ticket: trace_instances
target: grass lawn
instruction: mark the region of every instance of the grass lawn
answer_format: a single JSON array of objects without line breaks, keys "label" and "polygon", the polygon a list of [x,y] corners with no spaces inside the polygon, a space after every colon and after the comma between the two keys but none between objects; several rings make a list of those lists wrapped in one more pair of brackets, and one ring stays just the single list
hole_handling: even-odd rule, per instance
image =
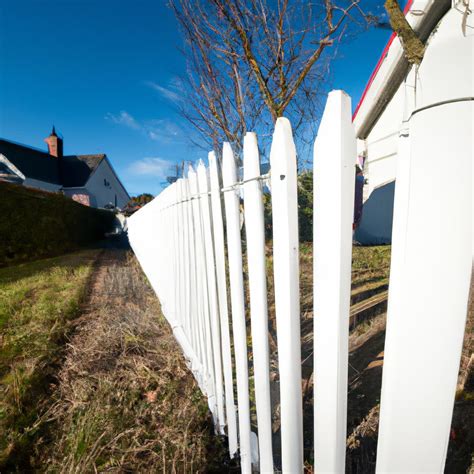
[{"label": "grass lawn", "polygon": [[[162,470],[171,466],[186,469],[212,465],[211,459],[221,462],[222,449],[210,435],[210,425],[206,403],[186,369],[168,326],[159,315],[159,303],[144,283],[143,275],[133,259],[121,258],[100,265],[94,285],[95,303],[89,304],[71,340],[68,336],[76,322],[98,250],[88,250],[0,270],[0,471],[30,466],[45,471],[60,471],[64,463],[79,472],[118,466],[147,471]],[[353,304],[384,289],[388,281],[390,247],[353,247]],[[301,306],[302,340],[303,374],[309,394],[312,365],[312,244],[302,244],[300,248]],[[272,255],[269,246],[267,263],[273,375],[277,384],[276,337],[273,298]],[[256,408],[252,402],[253,422]]]},{"label": "grass lawn", "polygon": [[28,443],[35,430],[35,423],[38,411],[47,393],[54,367],[58,362],[65,338],[71,328],[71,321],[78,313],[98,250],[86,250],[52,258],[0,269],[0,467],[14,450]]},{"label": "grass lawn", "polygon": [[[225,441],[213,435],[212,423],[206,400],[186,366],[184,358],[169,325],[161,314],[160,304],[147,282],[136,260],[130,252],[118,250],[106,250],[102,256],[94,278],[93,294],[81,316],[81,321],[68,343],[66,354],[56,377],[56,386],[51,396],[44,435],[37,440],[30,456],[29,467],[34,472],[57,473],[130,472],[147,473],[230,472]],[[22,472],[26,471],[24,462],[20,467]]]}]

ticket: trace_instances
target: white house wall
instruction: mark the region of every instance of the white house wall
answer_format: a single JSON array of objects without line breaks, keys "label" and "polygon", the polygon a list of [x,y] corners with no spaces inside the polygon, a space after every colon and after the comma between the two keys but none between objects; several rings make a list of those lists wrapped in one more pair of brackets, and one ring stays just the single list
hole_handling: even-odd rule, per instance
[{"label": "white house wall", "polygon": [[[115,196],[117,200],[116,205],[120,208],[124,207],[130,198],[118,180],[108,161],[105,158],[99,165],[86,184],[84,188],[91,197],[91,206],[96,207],[103,207],[110,203],[115,205]],[[103,184],[105,179],[109,185]]]},{"label": "white house wall", "polygon": [[364,192],[364,204],[363,213],[359,228],[354,238],[362,244],[382,244],[391,242],[393,210],[394,182],[396,175],[398,140],[399,132],[404,115],[405,95],[405,83],[402,84],[369,134],[365,141],[366,158],[364,172],[367,182]]},{"label": "white house wall", "polygon": [[[419,83],[415,88],[416,70],[412,68],[366,138],[359,146],[359,152],[365,149],[366,157],[364,172],[367,183],[364,190],[364,207],[362,220],[354,238],[364,244],[390,243],[392,231],[393,203],[394,183],[397,171],[397,156],[399,137],[404,121],[408,120],[411,114],[427,93]],[[430,43],[440,36],[445,35],[450,28],[461,28],[461,24],[452,24],[445,28],[441,27],[450,15],[449,12],[441,21],[439,26],[434,32],[428,42],[427,50],[429,50]],[[369,109],[374,92],[367,93],[363,106],[360,110],[354,122],[356,126],[363,122],[365,109]],[[454,52],[451,58],[453,62],[459,61],[458,55]],[[459,85],[451,89],[455,95],[459,92]],[[379,83],[383,82],[383,76],[373,81]],[[390,52],[385,61],[391,58]],[[379,74],[383,71],[381,67]]]}]

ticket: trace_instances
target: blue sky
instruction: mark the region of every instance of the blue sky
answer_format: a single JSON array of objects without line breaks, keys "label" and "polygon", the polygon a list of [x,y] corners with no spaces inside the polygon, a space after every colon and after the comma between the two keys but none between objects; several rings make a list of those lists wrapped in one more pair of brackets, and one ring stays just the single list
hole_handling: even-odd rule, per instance
[{"label": "blue sky", "polygon": [[[172,13],[166,6],[166,0],[1,0],[0,5],[0,137],[46,150],[43,140],[49,133],[52,125],[64,135],[65,154],[106,153],[131,195],[147,192],[158,193],[165,176],[171,172],[172,164],[184,160],[196,161],[207,154],[189,144],[190,128],[173,107],[173,80],[184,73],[184,60],[179,50],[181,39]],[[342,47],[333,66],[330,88],[343,89],[351,95],[355,106],[390,34],[387,30],[373,29]]]}]

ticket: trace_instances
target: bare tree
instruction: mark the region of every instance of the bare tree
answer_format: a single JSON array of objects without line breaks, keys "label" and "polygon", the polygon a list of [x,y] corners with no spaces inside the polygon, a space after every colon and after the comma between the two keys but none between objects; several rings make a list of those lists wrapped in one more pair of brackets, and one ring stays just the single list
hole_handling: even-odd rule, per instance
[{"label": "bare tree", "polygon": [[186,97],[181,112],[198,130],[206,143],[218,150],[221,140],[231,141],[238,150],[243,134],[248,130],[269,130],[268,125],[283,115],[289,117],[301,141],[312,141],[315,125],[322,106],[321,99],[338,44],[356,31],[366,27],[375,17],[363,11],[359,0],[322,0],[318,1],[288,0],[169,0],[170,4],[183,31],[185,40],[184,52],[187,59]]},{"label": "bare tree", "polygon": [[385,8],[389,16],[390,24],[393,30],[398,36],[402,44],[405,56],[410,64],[420,64],[423,58],[425,50],[425,46],[424,45],[410,25],[401,9],[397,0],[385,0]]}]

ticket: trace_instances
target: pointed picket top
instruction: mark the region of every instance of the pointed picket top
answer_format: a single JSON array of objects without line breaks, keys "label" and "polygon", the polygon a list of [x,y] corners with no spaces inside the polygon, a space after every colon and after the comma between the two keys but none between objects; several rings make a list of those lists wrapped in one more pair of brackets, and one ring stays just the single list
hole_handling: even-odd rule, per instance
[{"label": "pointed picket top", "polygon": [[234,185],[237,181],[237,175],[235,159],[230,143],[224,141],[223,148],[223,162],[222,166],[223,184],[225,186],[230,186]]},{"label": "pointed picket top", "polygon": [[199,183],[206,184],[206,188],[208,184],[207,171],[207,169],[203,161],[201,159],[198,161],[197,168],[197,174],[199,182]]},{"label": "pointed picket top", "polygon": [[[284,174],[289,171],[294,170],[293,173],[296,173],[296,148],[293,139],[292,127],[289,120],[284,117],[280,117],[276,121],[270,155],[270,162],[272,170],[272,174]],[[288,155],[292,159],[287,159]],[[285,179],[279,176],[279,179]]]},{"label": "pointed picket top", "polygon": [[[340,147],[344,145],[347,140],[351,141],[355,139],[355,131],[352,123],[351,104],[351,99],[349,95],[341,90],[333,90],[328,95],[326,104],[315,141],[314,156],[316,160],[318,156],[324,156],[328,151],[332,154],[340,152]],[[347,163],[351,165],[356,163],[357,155],[354,159]],[[341,133],[343,140],[341,143]]]},{"label": "pointed picket top", "polygon": [[244,180],[251,179],[260,176],[260,166],[258,145],[257,140],[257,135],[253,132],[247,132],[244,137],[243,153],[244,175]]},{"label": "pointed picket top", "polygon": [[195,174],[195,172],[194,168],[192,164],[189,164],[188,167],[188,177],[189,179],[190,175]]},{"label": "pointed picket top", "polygon": [[217,164],[217,158],[214,150],[210,150],[212,151],[208,152],[208,157],[209,167],[211,168],[213,167],[216,162]]},{"label": "pointed picket top", "polygon": [[209,170],[210,180],[210,187],[212,191],[216,191],[220,193],[220,189],[219,172],[217,158],[215,153],[216,152],[212,151],[208,153]]},{"label": "pointed picket top", "polygon": [[188,177],[190,188],[190,197],[192,198],[199,193],[199,189],[197,179],[197,173],[194,167],[190,164],[188,167]]}]

